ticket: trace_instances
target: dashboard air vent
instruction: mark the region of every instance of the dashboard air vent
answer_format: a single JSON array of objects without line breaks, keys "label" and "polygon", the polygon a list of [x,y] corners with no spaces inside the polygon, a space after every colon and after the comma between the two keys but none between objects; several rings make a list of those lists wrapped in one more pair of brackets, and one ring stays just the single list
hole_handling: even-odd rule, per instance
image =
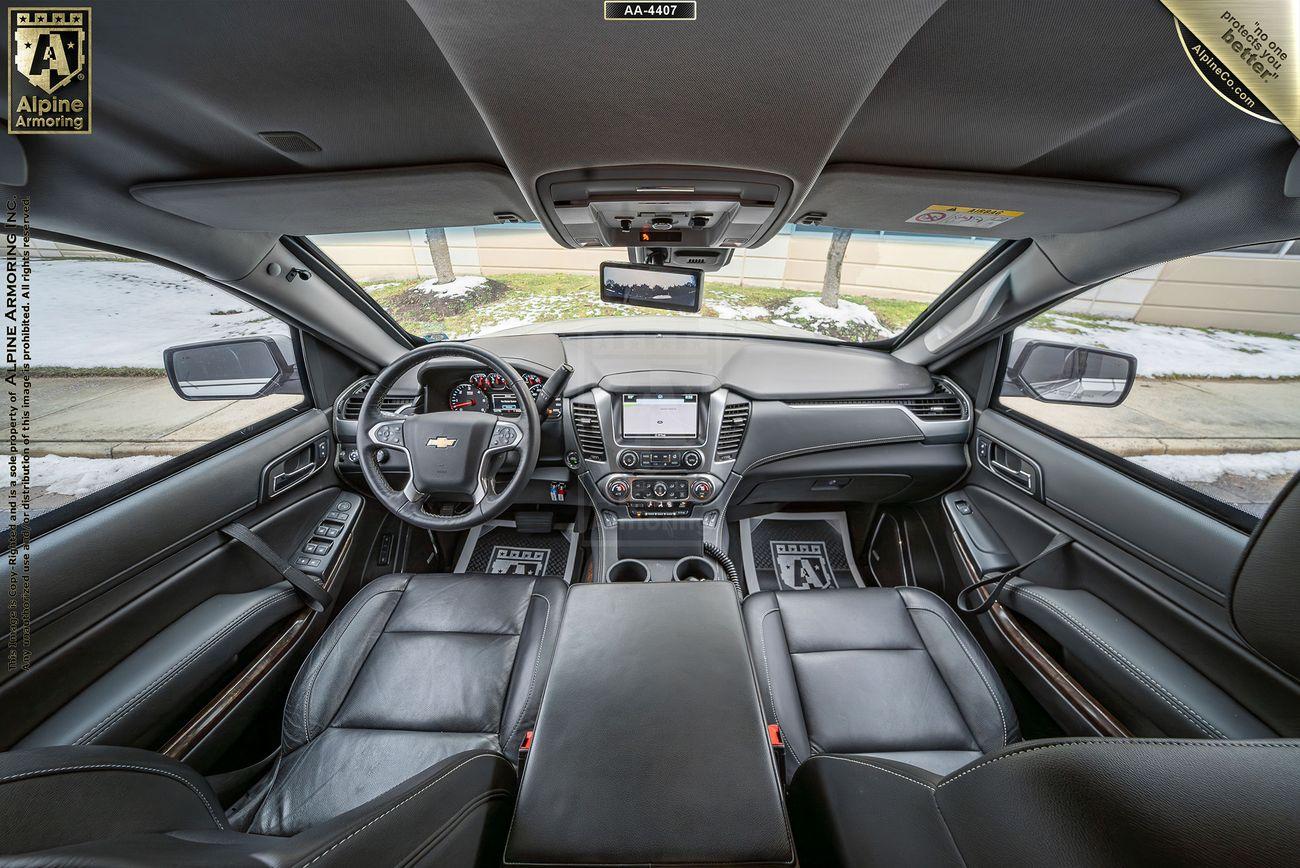
[{"label": "dashboard air vent", "polygon": [[606,462],[606,455],[599,418],[594,405],[573,403],[572,408],[572,420],[582,457],[589,461]]},{"label": "dashboard air vent", "polygon": [[750,404],[746,403],[727,404],[724,410],[721,425],[718,443],[715,453],[715,461],[727,461],[734,460],[738,454],[746,431],[750,415]]},{"label": "dashboard air vent", "polygon": [[[358,419],[364,398],[370,387],[371,383],[364,383],[357,387],[347,398],[341,408],[341,416],[343,420],[354,421]],[[380,409],[386,412],[395,412],[402,407],[416,400],[416,396],[407,396],[389,393],[381,400]]]},{"label": "dashboard air vent", "polygon": [[820,405],[881,405],[905,407],[920,419],[930,421],[957,421],[965,418],[964,406],[960,398],[946,383],[935,381],[933,393],[926,396],[898,398],[891,397],[797,400],[788,403],[797,406]]}]

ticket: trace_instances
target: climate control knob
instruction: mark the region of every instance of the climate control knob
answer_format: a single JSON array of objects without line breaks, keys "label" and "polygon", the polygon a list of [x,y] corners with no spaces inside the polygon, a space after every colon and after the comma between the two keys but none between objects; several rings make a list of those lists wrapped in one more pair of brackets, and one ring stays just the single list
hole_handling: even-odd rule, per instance
[{"label": "climate control knob", "polygon": [[694,482],[691,487],[692,495],[697,499],[702,501],[708,499],[713,492],[713,485],[707,480],[701,479]]},{"label": "climate control knob", "polygon": [[701,453],[697,451],[692,450],[684,453],[682,460],[683,464],[689,469],[697,469],[701,464],[703,459]]},{"label": "climate control knob", "polygon": [[638,456],[636,452],[628,450],[621,453],[618,458],[619,464],[623,467],[629,469],[635,468],[638,463]]},{"label": "climate control knob", "polygon": [[630,488],[627,482],[619,478],[608,483],[606,489],[607,493],[612,500],[620,501],[626,498],[630,492]]},{"label": "climate control knob", "polygon": [[666,483],[662,482],[655,482],[652,488],[652,492],[655,497],[661,499],[666,497],[668,493],[668,487]]}]

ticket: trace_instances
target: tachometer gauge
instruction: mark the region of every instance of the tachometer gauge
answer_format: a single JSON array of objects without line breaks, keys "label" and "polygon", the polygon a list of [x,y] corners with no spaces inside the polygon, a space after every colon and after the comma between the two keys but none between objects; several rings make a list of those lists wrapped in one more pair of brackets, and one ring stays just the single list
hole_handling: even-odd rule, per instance
[{"label": "tachometer gauge", "polygon": [[491,412],[491,404],[486,394],[480,389],[469,383],[463,383],[454,387],[449,394],[448,403],[450,409],[456,411],[481,412]]},{"label": "tachometer gauge", "polygon": [[529,391],[535,401],[539,397],[543,387],[540,383],[529,386]]}]

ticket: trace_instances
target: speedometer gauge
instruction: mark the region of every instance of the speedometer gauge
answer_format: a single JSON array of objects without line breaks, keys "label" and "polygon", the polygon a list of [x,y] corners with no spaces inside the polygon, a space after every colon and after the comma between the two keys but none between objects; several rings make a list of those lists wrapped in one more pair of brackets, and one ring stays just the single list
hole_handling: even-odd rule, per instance
[{"label": "speedometer gauge", "polygon": [[449,394],[448,405],[451,410],[477,412],[491,412],[491,404],[486,394],[480,389],[469,383],[463,383],[454,387]]}]

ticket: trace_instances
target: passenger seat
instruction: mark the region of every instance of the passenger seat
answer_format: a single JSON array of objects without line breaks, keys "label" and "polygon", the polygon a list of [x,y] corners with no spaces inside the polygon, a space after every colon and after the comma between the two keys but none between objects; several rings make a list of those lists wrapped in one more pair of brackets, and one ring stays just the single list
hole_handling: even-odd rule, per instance
[{"label": "passenger seat", "polygon": [[787,779],[809,758],[820,753],[889,759],[943,776],[1020,738],[1012,705],[992,667],[963,624],[937,595],[913,587],[762,593],[752,595],[743,602],[745,622],[769,722],[780,725],[786,747]]}]

